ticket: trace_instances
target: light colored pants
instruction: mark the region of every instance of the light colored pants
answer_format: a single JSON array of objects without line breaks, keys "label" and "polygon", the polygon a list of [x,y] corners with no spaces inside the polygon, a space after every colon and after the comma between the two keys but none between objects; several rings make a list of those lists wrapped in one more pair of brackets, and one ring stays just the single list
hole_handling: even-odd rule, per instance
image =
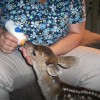
[{"label": "light colored pants", "polygon": [[5,54],[0,52],[0,100],[9,100],[9,91],[14,91],[12,90],[17,89],[26,85],[29,83],[30,83],[35,80],[35,78],[34,74],[32,70],[32,67],[28,66],[23,58],[20,54],[20,52],[16,50],[17,51],[12,52],[14,53],[9,54]]},{"label": "light colored pants", "polygon": [[99,90],[100,92],[100,50],[95,49],[87,47],[81,46],[80,46],[76,48],[67,54],[65,55],[68,56],[75,56],[79,58],[80,59],[78,64],[75,66],[69,69],[62,69],[62,74],[59,76],[60,78],[63,82],[77,86],[84,87],[96,90]]},{"label": "light colored pants", "polygon": [[[79,46],[66,55],[71,56],[77,56],[80,60],[77,66],[73,67],[69,69],[62,69],[63,73],[59,76],[61,80],[69,84],[73,84],[72,85],[85,87],[98,90],[100,91],[100,50],[98,50],[86,47],[80,46]],[[31,67],[27,65],[25,61],[18,51],[16,51],[10,54],[5,54],[0,52],[0,100],[9,100],[9,91],[14,91],[12,90],[17,89],[35,80],[34,74]]]}]

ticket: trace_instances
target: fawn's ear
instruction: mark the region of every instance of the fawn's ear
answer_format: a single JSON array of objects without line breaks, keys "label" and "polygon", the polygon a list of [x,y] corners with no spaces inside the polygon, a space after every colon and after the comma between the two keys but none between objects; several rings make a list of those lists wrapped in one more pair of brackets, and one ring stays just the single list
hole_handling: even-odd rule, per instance
[{"label": "fawn's ear", "polygon": [[61,74],[62,72],[62,68],[67,69],[68,69],[77,65],[79,61],[79,59],[77,57],[73,56],[62,56],[58,58],[58,64],[57,65],[51,64],[47,65],[46,69],[49,75],[52,76],[57,76]]},{"label": "fawn's ear", "polygon": [[61,71],[58,66],[59,65],[49,64],[46,68],[47,71],[50,76],[58,76],[56,75],[61,74]]},{"label": "fawn's ear", "polygon": [[61,56],[59,57],[58,58],[58,63],[59,67],[61,67],[67,69],[73,67],[77,65],[79,61],[79,58],[74,56]]}]

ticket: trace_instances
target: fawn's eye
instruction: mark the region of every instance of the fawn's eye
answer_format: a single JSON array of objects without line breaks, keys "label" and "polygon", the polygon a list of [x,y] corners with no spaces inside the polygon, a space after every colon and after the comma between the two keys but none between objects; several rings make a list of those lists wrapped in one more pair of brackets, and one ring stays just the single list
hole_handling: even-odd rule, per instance
[{"label": "fawn's eye", "polygon": [[34,56],[36,56],[34,49],[32,53]]}]

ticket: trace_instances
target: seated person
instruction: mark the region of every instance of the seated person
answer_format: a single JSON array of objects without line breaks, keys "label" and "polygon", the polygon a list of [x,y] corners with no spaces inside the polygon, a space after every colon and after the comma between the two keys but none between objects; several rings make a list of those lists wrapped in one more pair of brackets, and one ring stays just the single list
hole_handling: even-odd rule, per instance
[{"label": "seated person", "polygon": [[[3,0],[1,1],[0,2],[2,11],[0,17],[0,26],[1,24],[0,31],[0,100],[9,100],[9,91],[12,91],[30,83],[31,82],[35,81],[35,76],[33,71],[31,67],[30,66],[32,63],[30,59],[27,55],[26,51],[24,47],[20,47],[18,45],[17,43],[18,39],[7,31],[4,31],[3,29],[6,21],[10,20],[10,19],[14,21],[24,32],[28,36],[28,40],[33,43],[36,44],[40,44],[48,46],[54,53],[56,56],[65,55],[76,56],[80,58],[80,62],[75,67],[68,69],[63,70],[63,73],[59,76],[62,81],[69,84],[76,86],[84,87],[100,91],[100,59],[100,50],[95,49],[83,46],[80,46],[85,28],[85,22],[86,18],[85,11],[85,4],[84,0],[52,0]],[[23,55],[24,57],[21,56]]]}]

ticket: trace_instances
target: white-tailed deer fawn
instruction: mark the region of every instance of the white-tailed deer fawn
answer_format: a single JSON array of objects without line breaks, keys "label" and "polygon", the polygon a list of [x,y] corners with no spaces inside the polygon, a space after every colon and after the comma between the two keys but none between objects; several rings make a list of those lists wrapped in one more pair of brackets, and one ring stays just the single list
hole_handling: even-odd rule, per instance
[{"label": "white-tailed deer fawn", "polygon": [[[52,50],[45,46],[39,45],[35,45],[29,42],[26,42],[25,47],[27,50],[28,55],[30,56],[33,62],[33,67],[36,73],[38,80],[37,80],[43,94],[46,100],[94,100],[95,97],[95,100],[98,100],[98,97],[100,100],[100,97],[99,92],[89,90],[84,88],[72,86],[64,83],[61,81],[60,80],[58,76],[61,72],[60,67],[64,68],[68,68],[73,67],[78,63],[79,59],[73,56],[62,56],[58,57],[53,54]],[[74,97],[74,95],[77,95],[77,97]]]}]

